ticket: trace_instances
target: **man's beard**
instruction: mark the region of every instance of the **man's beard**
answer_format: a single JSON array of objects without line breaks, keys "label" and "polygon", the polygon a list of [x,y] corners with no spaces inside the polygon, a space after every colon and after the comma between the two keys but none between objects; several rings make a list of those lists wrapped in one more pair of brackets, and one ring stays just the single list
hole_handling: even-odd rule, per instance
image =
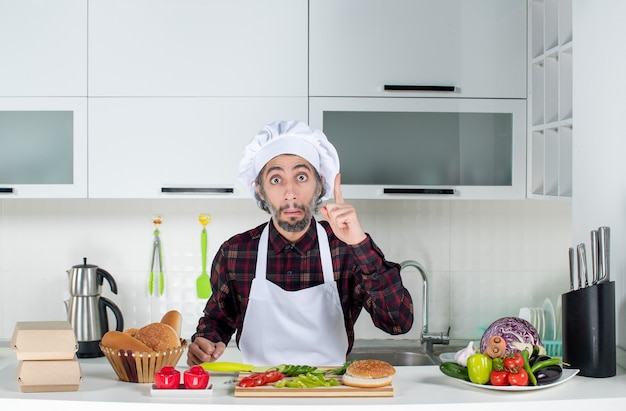
[{"label": "man's beard", "polygon": [[[269,201],[267,203],[270,213],[273,219],[279,227],[288,232],[301,232],[307,228],[312,216],[312,212],[315,208],[316,200],[312,199],[308,207],[297,203],[285,205],[276,210]],[[279,214],[283,211],[290,208],[295,208],[304,212],[304,216],[301,220],[297,220],[293,217],[286,221],[279,219]]]}]

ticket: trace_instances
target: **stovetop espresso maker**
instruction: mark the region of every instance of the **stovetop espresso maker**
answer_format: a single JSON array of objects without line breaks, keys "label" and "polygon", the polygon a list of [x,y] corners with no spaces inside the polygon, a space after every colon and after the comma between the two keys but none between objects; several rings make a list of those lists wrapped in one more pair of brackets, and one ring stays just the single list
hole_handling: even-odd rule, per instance
[{"label": "stovetop espresso maker", "polygon": [[95,265],[87,264],[87,259],[83,258],[83,264],[74,266],[68,272],[71,298],[65,302],[70,324],[75,331],[78,343],[77,358],[91,358],[103,356],[99,344],[104,334],[109,331],[107,308],[111,310],[116,318],[116,331],[122,331],[124,326],[122,313],[118,306],[108,299],[101,296],[103,283],[106,278],[113,293],[117,295],[117,285],[111,274]]}]

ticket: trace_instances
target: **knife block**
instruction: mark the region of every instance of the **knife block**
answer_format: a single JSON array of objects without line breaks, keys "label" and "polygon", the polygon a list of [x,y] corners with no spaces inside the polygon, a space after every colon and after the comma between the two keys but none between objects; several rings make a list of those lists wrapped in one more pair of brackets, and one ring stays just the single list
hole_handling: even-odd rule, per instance
[{"label": "knife block", "polygon": [[578,375],[590,377],[611,377],[616,375],[615,286],[615,282],[605,282],[569,292],[562,295],[562,328],[563,350],[563,362],[567,364],[566,368],[576,368],[581,370]]}]

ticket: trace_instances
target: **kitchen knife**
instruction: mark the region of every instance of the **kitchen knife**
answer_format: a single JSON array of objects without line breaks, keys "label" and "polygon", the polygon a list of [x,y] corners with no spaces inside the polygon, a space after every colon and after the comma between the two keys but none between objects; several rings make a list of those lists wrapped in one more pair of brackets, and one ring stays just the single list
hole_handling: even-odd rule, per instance
[{"label": "kitchen knife", "polygon": [[[587,275],[587,267],[586,258],[585,245],[586,244],[582,243],[577,246],[578,260],[578,289],[588,286]],[[584,279],[584,285],[583,282],[583,277]]]},{"label": "kitchen knife", "polygon": [[591,230],[591,242],[590,246],[591,250],[591,276],[592,280],[591,282],[594,286],[598,281],[598,258],[599,260],[598,253],[598,230]]},{"label": "kitchen knife", "polygon": [[610,254],[610,228],[605,226],[598,228],[598,257],[599,264],[598,283],[602,283],[610,281],[610,272],[609,268]]},{"label": "kitchen knife", "polygon": [[573,247],[569,247],[569,265],[570,287],[570,291],[574,290],[574,280],[575,262],[575,258],[574,251]]}]

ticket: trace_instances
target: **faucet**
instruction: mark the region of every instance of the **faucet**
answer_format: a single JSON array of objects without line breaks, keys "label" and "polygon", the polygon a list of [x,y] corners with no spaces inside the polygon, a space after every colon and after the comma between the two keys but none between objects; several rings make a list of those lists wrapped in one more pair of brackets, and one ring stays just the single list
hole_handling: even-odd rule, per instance
[{"label": "faucet", "polygon": [[412,267],[418,270],[423,280],[422,303],[422,328],[420,336],[420,339],[422,350],[430,354],[433,354],[433,344],[439,344],[448,345],[450,341],[449,336],[450,327],[446,332],[429,332],[429,313],[428,290],[428,279],[424,267],[416,261],[412,260],[406,260],[400,264],[400,272],[407,267]]}]

